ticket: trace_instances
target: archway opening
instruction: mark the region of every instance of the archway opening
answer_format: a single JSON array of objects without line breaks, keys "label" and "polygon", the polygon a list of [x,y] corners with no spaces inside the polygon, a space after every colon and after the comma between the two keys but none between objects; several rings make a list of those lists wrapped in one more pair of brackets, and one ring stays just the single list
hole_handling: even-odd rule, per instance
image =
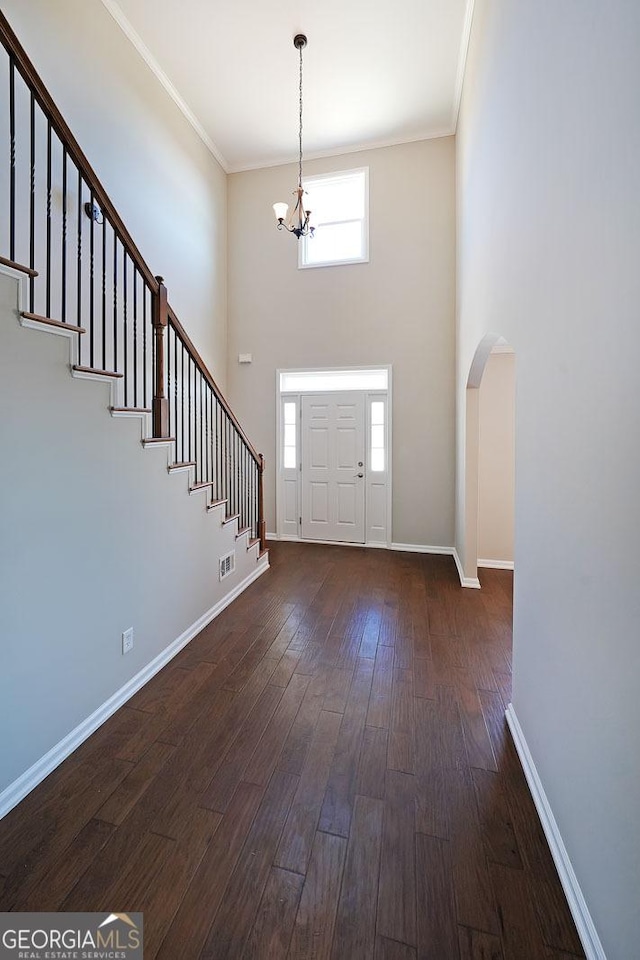
[{"label": "archway opening", "polygon": [[499,334],[487,334],[478,345],[470,367],[465,394],[465,465],[464,486],[465,500],[464,523],[464,544],[462,560],[463,586],[480,587],[478,568],[514,569],[514,482],[515,418],[515,354],[513,348]]}]

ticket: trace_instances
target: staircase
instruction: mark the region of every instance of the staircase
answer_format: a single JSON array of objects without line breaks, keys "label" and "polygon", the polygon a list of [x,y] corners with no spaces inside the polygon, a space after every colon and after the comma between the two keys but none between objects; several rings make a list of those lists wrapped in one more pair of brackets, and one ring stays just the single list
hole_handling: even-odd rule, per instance
[{"label": "staircase", "polygon": [[[245,586],[268,568],[263,501],[264,458],[254,449],[168,301],[164,279],[153,274],[5,18],[0,11],[0,275],[0,320],[3,414],[1,481],[0,581],[0,632],[3,636],[3,669],[0,675],[0,723],[5,750],[0,765],[0,817],[18,802],[176,653]],[[121,516],[117,535],[110,536],[106,508],[132,509],[133,500],[143,515],[129,535]],[[136,649],[124,658],[120,649],[120,631],[136,620]],[[136,545],[142,535],[149,538],[145,573],[135,569],[143,553]],[[39,443],[56,452],[56,465],[33,453]],[[160,603],[173,581],[181,603]],[[125,483],[130,465],[136,488],[128,502]],[[92,497],[99,463],[108,474]],[[74,549],[56,549],[67,530]],[[58,512],[56,531],[38,536]],[[32,337],[15,322],[26,328],[55,335]],[[109,579],[109,571],[119,564],[118,576]]]},{"label": "staircase", "polygon": [[9,135],[9,167],[3,195],[8,195],[8,209],[0,239],[0,264],[28,278],[27,309],[21,310],[21,323],[44,330],[72,331],[76,343],[72,375],[112,383],[112,416],[140,416],[145,429],[143,445],[168,447],[170,472],[188,472],[191,493],[204,492],[208,510],[225,507],[223,523],[236,522],[240,534],[248,533],[248,545],[259,544],[259,555],[266,551],[262,487],[265,462],[251,444],[185,330],[169,304],[163,278],[153,274],[3,14],[0,11],[0,37],[4,50],[8,81],[7,116],[0,118]]}]

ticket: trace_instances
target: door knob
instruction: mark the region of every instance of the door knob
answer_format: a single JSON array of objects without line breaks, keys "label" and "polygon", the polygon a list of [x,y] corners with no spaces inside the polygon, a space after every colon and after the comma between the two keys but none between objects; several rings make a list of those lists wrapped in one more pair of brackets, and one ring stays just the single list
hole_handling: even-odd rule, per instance
[{"label": "door knob", "polygon": [[353,476],[359,478],[363,478],[364,474],[363,473],[359,473]]}]

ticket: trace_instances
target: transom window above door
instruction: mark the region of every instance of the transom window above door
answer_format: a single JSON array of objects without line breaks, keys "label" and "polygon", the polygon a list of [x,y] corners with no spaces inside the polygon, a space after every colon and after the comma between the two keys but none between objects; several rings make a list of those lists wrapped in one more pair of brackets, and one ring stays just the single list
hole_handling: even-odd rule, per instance
[{"label": "transom window above door", "polygon": [[352,369],[285,371],[280,371],[280,393],[320,392],[339,391],[349,390],[372,391],[378,390],[387,391],[389,384],[389,370],[384,368],[377,369],[371,368]]}]

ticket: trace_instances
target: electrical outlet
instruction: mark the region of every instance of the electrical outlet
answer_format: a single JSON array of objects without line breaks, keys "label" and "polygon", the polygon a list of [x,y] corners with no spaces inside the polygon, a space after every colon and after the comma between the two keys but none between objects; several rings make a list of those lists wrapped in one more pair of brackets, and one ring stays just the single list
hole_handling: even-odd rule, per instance
[{"label": "electrical outlet", "polygon": [[134,632],[132,626],[122,633],[122,653],[123,655],[129,652],[133,649],[134,643]]}]

